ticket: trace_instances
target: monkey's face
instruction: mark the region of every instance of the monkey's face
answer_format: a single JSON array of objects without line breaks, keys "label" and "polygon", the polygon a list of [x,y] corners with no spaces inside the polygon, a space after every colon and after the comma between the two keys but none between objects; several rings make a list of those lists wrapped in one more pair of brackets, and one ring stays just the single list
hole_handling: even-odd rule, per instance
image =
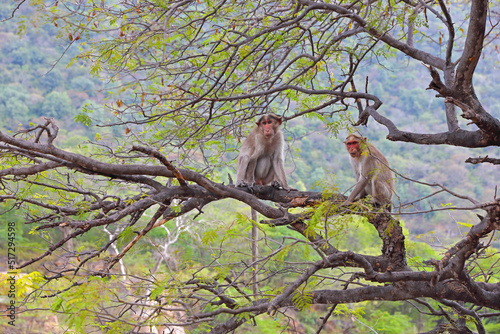
[{"label": "monkey's face", "polygon": [[258,125],[265,138],[269,139],[273,137],[275,133],[276,129],[279,125],[273,118],[264,118]]},{"label": "monkey's face", "polygon": [[346,146],[347,150],[351,156],[352,157],[359,157],[361,153],[362,150],[361,149],[360,143],[359,141],[355,139],[350,139],[352,140],[344,141],[344,142]]}]

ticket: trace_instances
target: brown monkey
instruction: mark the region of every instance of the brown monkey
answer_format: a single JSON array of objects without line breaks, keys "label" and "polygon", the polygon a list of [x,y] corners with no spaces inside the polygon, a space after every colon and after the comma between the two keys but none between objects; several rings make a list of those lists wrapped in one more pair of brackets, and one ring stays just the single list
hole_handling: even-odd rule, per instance
[{"label": "brown monkey", "polygon": [[[281,117],[271,113],[263,115],[259,118],[254,128],[241,146],[238,158],[236,186],[241,187],[247,186],[251,188],[254,184],[263,185],[271,184],[276,187],[280,187],[289,190],[284,169],[284,138],[280,128],[282,121]],[[253,292],[256,297],[258,293],[257,274],[259,269],[257,264],[258,256],[258,227],[253,223],[252,230],[252,241],[253,283]],[[252,220],[258,222],[258,215],[256,210],[251,209]]]},{"label": "brown monkey", "polygon": [[355,173],[357,183],[345,203],[352,203],[356,197],[363,198],[371,194],[373,202],[377,206],[387,206],[388,210],[391,211],[391,202],[395,187],[394,184],[394,177],[392,172],[389,168],[389,163],[382,153],[373,145],[368,143],[366,139],[356,134],[350,134],[344,142],[350,155],[350,162]]},{"label": "brown monkey", "polygon": [[259,118],[254,128],[241,146],[238,158],[237,173],[237,181],[236,186],[240,187],[247,186],[251,187],[256,184],[259,185],[266,185],[271,184],[276,187],[281,187],[289,191],[284,168],[284,138],[280,126],[282,122],[282,118],[274,114],[270,113],[264,115]]}]

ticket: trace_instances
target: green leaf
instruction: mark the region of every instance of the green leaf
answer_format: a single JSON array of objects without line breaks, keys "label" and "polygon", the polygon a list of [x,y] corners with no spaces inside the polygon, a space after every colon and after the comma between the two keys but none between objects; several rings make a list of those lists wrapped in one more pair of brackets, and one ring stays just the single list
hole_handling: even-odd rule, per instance
[{"label": "green leaf", "polygon": [[473,226],[475,226],[471,223],[457,222],[457,224],[470,228]]},{"label": "green leaf", "polygon": [[59,298],[52,304],[51,309],[53,311],[58,311],[61,307],[64,300],[63,298]]},{"label": "green leaf", "polygon": [[165,286],[163,285],[159,285],[151,291],[150,297],[151,299],[155,299],[165,290]]},{"label": "green leaf", "polygon": [[208,245],[213,243],[217,240],[218,236],[218,235],[215,230],[209,230],[203,235],[201,241],[204,245]]},{"label": "green leaf", "polygon": [[306,309],[309,309],[313,300],[312,296],[313,295],[305,292],[299,293],[301,292],[297,292],[292,298],[292,300],[296,307],[303,311]]}]

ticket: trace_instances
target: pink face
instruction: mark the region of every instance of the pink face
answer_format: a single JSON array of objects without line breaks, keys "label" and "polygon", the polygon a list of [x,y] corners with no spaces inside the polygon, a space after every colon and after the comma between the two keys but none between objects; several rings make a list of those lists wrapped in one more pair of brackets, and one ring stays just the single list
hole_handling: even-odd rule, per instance
[{"label": "pink face", "polygon": [[353,157],[359,157],[359,156],[361,152],[361,148],[359,144],[359,140],[353,139],[352,139],[348,141],[344,141],[345,144],[348,151],[352,158]]},{"label": "pink face", "polygon": [[275,130],[279,125],[277,121],[273,118],[269,117],[264,117],[266,118],[261,119],[260,123],[256,123],[260,128],[264,136],[264,137],[269,138],[273,137],[275,134]]}]

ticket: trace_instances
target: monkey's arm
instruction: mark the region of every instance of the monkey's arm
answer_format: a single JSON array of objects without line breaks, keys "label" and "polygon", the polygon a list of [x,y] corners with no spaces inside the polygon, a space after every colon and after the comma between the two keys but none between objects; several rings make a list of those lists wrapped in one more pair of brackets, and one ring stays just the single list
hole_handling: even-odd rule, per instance
[{"label": "monkey's arm", "polygon": [[[281,151],[280,151],[274,156],[273,161],[273,168],[275,172],[275,179],[276,179],[273,183],[277,181],[282,188],[286,190],[291,190],[287,183],[285,171],[284,166],[283,152]],[[274,184],[271,185],[275,186]]]},{"label": "monkey's arm", "polygon": [[255,184],[255,178],[256,180],[255,171],[256,169],[259,156],[254,151],[254,155],[250,156],[248,159],[248,164],[246,168],[246,173],[244,177],[244,181],[250,186],[256,185]]},{"label": "monkey's arm", "polygon": [[236,186],[238,187],[245,186],[246,184],[246,178],[247,166],[248,168],[250,158],[248,154],[243,154],[243,152],[240,152],[241,155],[238,157],[237,174],[237,179]]},{"label": "monkey's arm", "polygon": [[241,187],[245,186],[252,187],[255,183],[255,172],[259,156],[258,152],[254,151],[252,155],[245,150],[240,152],[240,156],[238,157],[237,180],[236,186]]},{"label": "monkey's arm", "polygon": [[359,197],[364,197],[366,194],[365,189],[369,182],[370,181],[368,177],[361,175],[360,176],[356,185],[348,198],[344,203],[345,204],[352,203],[356,197],[361,196]]}]

